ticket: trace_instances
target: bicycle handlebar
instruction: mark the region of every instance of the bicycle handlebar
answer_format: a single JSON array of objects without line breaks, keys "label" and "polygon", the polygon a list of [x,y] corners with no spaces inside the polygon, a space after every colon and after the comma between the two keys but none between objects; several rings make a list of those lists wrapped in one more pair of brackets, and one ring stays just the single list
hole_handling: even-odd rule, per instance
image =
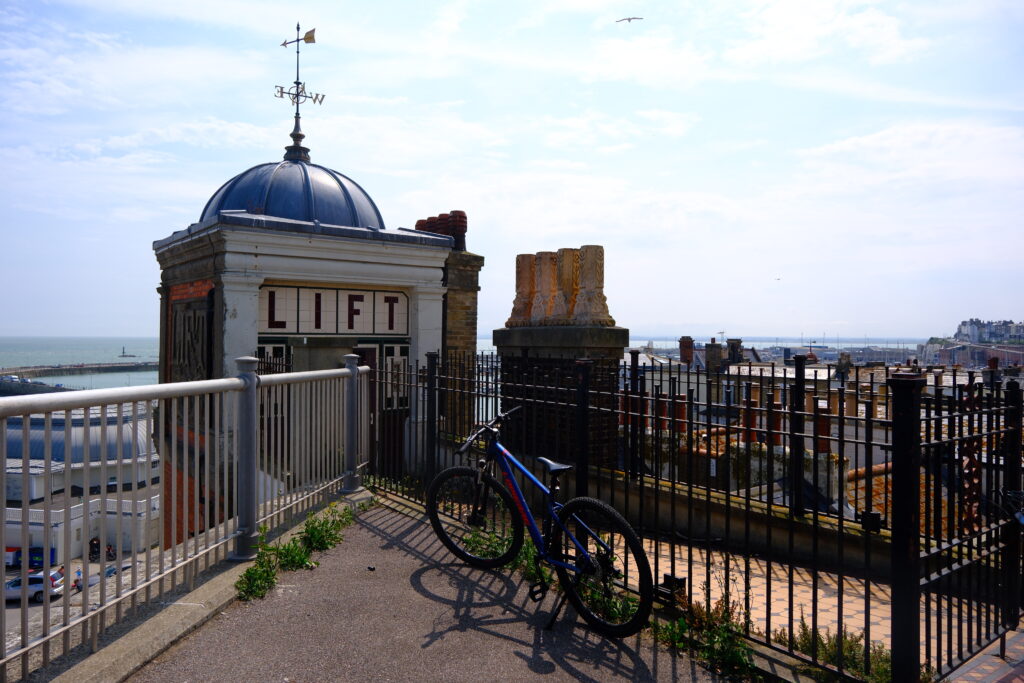
[{"label": "bicycle handlebar", "polygon": [[496,429],[504,419],[521,409],[521,406],[516,406],[503,413],[500,413],[486,423],[479,425],[478,429],[470,436],[466,439],[464,443],[457,451],[457,455],[465,454],[480,435],[487,431],[496,431]]}]

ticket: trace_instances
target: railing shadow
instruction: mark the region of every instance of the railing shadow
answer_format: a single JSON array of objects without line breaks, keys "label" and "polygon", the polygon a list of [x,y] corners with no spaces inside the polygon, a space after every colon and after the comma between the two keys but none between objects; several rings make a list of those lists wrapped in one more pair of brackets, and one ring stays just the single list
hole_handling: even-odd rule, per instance
[{"label": "railing shadow", "polygon": [[[452,560],[451,556],[436,538],[424,514],[417,517],[395,513],[385,507],[362,514],[357,523],[382,541],[381,550],[397,550],[421,562],[424,566],[409,577],[410,585],[419,595],[437,604],[448,606],[451,611],[434,620],[432,631],[422,635],[421,648],[427,649],[454,633],[476,632],[494,639],[495,647],[514,647],[513,654],[524,661],[532,674],[547,675],[560,670],[580,681],[686,679],[691,676],[708,677],[708,673],[690,661],[652,643],[649,635],[640,635],[620,640],[608,639],[592,632],[579,620],[571,606],[566,605],[551,631],[545,629],[555,605],[556,591],[552,590],[541,603],[533,603],[528,596],[529,587],[523,578],[507,569],[492,571],[476,569]],[[531,638],[520,637],[506,626],[516,623],[524,624]]]}]

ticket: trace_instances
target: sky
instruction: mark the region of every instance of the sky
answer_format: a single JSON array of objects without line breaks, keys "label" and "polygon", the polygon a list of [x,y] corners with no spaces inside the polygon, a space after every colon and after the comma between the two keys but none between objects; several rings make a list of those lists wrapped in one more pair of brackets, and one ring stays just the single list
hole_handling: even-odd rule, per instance
[{"label": "sky", "polygon": [[316,31],[316,43],[303,49],[302,80],[325,101],[304,107],[302,124],[313,161],[352,177],[374,198],[389,230],[456,208],[469,214],[468,250],[482,255],[479,330],[482,337],[508,319],[514,296],[514,255],[592,244],[605,248],[605,288],[611,315],[634,336],[726,336],[919,337],[951,334],[964,318],[1024,320],[1020,278],[1024,240],[1024,3],[1014,0],[875,2],[868,0],[735,0],[697,1],[581,0],[326,2],[75,0],[5,0],[0,7],[0,201],[4,207],[0,253],[0,335],[157,336],[159,273],[151,244],[197,221],[206,201],[225,181],[252,166],[280,159],[292,125],[292,107],[273,90],[294,80],[294,51],[279,44],[295,37],[295,23]]}]

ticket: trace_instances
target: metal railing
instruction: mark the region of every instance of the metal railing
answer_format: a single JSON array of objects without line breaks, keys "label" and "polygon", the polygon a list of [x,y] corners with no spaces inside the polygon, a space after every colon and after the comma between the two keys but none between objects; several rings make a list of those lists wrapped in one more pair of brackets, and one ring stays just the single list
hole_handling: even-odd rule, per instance
[{"label": "metal railing", "polygon": [[[429,354],[425,366],[375,371],[377,412],[397,411],[408,428],[398,433],[381,420],[371,467],[381,486],[419,500],[434,473],[453,464],[453,451],[472,424],[517,405],[523,408],[502,427],[502,441],[518,456],[541,456],[576,465],[574,476],[562,481],[565,497],[584,494],[604,499],[625,514],[645,540],[662,600],[730,612],[748,638],[850,677],[864,677],[892,665],[946,675],[1014,626],[1020,606],[1020,529],[1009,507],[993,504],[1005,490],[1020,490],[1020,391],[1018,383],[982,386],[969,373],[914,375],[921,395],[917,411],[897,412],[905,378],[884,368],[850,368],[840,377],[833,367],[808,367],[802,355],[790,366],[744,364],[708,374],[675,364],[647,365],[626,362],[504,356],[442,358]],[[409,398],[404,408],[384,405],[385,387]],[[913,551],[921,560],[903,561]]]},{"label": "metal railing", "polygon": [[139,606],[181,585],[192,587],[199,572],[224,559],[253,557],[260,526],[276,529],[337,491],[358,487],[369,442],[368,382],[358,379],[370,369],[356,367],[357,356],[349,355],[345,369],[257,376],[257,358],[239,358],[236,378],[135,387],[0,398],[1,455],[6,465],[0,472],[0,488],[6,491],[8,505],[0,538],[9,562],[4,597],[20,605],[16,623],[0,611],[0,680],[6,680],[10,665],[20,663],[21,677],[82,643],[96,649],[100,632]]}]

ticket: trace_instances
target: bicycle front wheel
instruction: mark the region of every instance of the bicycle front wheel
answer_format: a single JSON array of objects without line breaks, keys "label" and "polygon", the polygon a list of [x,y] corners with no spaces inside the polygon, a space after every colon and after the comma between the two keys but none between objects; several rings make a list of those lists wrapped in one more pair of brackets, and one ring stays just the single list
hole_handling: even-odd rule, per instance
[{"label": "bicycle front wheel", "polygon": [[574,566],[574,571],[555,565],[559,581],[569,600],[583,619],[597,632],[610,637],[624,637],[636,633],[646,625],[653,607],[653,582],[649,562],[640,539],[625,519],[615,510],[604,502],[590,498],[576,498],[568,502],[558,513],[559,524],[553,534],[552,549],[562,561]]},{"label": "bicycle front wheel", "polygon": [[511,494],[490,475],[483,474],[478,485],[478,471],[469,467],[454,467],[443,471],[431,482],[427,494],[427,513],[434,531],[445,546],[460,559],[476,567],[493,568],[505,565],[517,555],[523,543],[523,522],[517,511]]}]

